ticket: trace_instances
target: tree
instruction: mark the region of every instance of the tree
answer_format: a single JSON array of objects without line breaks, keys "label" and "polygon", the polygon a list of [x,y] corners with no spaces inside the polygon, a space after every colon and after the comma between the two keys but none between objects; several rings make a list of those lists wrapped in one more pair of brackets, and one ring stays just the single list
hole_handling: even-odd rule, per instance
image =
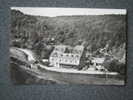
[{"label": "tree", "polygon": [[114,59],[112,60],[110,60],[106,62],[103,63],[105,64],[103,64],[106,69],[111,72],[117,72],[123,75],[124,73],[125,75],[125,64],[118,61],[119,60]]}]

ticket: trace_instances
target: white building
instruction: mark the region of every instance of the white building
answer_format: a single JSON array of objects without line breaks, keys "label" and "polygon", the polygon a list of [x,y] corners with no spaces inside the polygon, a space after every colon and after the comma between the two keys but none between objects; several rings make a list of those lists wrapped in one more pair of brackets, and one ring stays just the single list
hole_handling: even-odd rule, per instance
[{"label": "white building", "polygon": [[51,54],[49,58],[50,65],[56,67],[67,67],[68,68],[74,66],[78,66],[80,63],[80,61],[84,48],[82,45],[80,45],[73,47],[68,46],[64,45],[58,45],[56,46],[55,47],[55,48]]},{"label": "white building", "polygon": [[95,65],[92,65],[96,67],[96,69],[100,70],[104,70],[105,69],[103,65],[102,65],[105,60],[105,58],[93,58],[92,63]]}]

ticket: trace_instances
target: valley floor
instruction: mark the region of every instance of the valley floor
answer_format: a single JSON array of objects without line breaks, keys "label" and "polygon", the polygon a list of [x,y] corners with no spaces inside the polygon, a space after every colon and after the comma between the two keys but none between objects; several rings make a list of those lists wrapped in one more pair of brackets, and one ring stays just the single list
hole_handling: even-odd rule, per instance
[{"label": "valley floor", "polygon": [[[124,85],[124,78],[118,78],[120,77],[118,73],[114,72],[108,72],[92,71],[88,70],[84,71],[79,71],[75,69],[69,69],[61,68],[51,67],[45,66],[41,64],[36,64],[32,65],[32,68],[28,68],[27,66],[22,65],[14,66],[17,70],[15,73],[13,71],[14,76],[18,76],[18,78],[17,79],[13,79],[17,82],[15,83],[24,84],[44,84],[50,83],[65,84],[89,84],[106,85]],[[20,75],[21,75],[22,79],[24,78],[24,80],[25,81],[21,82],[23,80],[18,80]],[[11,68],[13,68],[12,65]],[[18,71],[19,68],[19,72],[17,72]],[[28,74],[27,75],[27,76],[24,75]],[[30,57],[33,59],[31,56]],[[41,79],[41,83],[40,81]]]}]

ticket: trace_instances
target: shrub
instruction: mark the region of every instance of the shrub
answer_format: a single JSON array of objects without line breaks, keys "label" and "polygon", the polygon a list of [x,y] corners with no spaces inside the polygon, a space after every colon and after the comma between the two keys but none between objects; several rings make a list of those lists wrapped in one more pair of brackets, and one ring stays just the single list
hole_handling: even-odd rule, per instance
[{"label": "shrub", "polygon": [[113,72],[117,72],[121,74],[125,74],[125,64],[124,63],[120,63],[118,60],[114,59],[112,60],[110,60],[103,63],[105,64],[103,64],[108,71]]}]

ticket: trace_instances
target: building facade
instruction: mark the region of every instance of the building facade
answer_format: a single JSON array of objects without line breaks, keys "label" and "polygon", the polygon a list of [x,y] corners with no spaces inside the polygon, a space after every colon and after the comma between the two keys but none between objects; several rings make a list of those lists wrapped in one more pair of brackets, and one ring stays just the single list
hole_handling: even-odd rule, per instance
[{"label": "building facade", "polygon": [[73,47],[68,46],[64,45],[59,45],[55,46],[55,47],[49,58],[50,65],[56,67],[62,67],[69,68],[74,66],[78,66],[80,63],[81,58],[84,48],[84,46],[80,45]]}]

